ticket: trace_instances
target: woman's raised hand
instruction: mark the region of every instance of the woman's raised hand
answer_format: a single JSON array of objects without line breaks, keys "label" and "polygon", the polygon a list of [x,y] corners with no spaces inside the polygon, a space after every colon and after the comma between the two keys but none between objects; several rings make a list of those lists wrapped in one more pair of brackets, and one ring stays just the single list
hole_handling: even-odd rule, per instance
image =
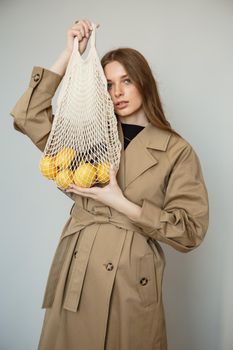
[{"label": "woman's raised hand", "polygon": [[[77,23],[72,25],[67,31],[67,40],[66,47],[62,52],[58,58],[50,68],[51,71],[60,75],[63,76],[65,73],[70,57],[73,50],[74,38],[77,37],[79,42],[79,51],[81,55],[82,55],[86,48],[89,40],[92,29],[92,22],[88,20],[81,20]],[[97,24],[96,27],[97,28],[101,25]]]},{"label": "woman's raised hand", "polygon": [[[71,53],[73,49],[74,38],[77,37],[79,42],[79,50],[80,54],[83,54],[87,46],[89,38],[90,38],[91,32],[93,30],[92,26],[92,22],[89,20],[79,20],[78,23],[72,25],[67,31],[67,42],[66,51],[70,52]],[[97,24],[96,27],[97,28],[101,25]]]}]

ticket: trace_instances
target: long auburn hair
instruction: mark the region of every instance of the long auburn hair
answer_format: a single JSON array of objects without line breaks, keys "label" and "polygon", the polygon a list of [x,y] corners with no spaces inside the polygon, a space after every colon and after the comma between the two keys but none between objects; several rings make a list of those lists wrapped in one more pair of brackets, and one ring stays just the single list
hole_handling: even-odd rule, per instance
[{"label": "long auburn hair", "polygon": [[149,122],[158,128],[169,131],[179,136],[180,136],[171,126],[165,116],[160,98],[156,82],[150,67],[147,61],[142,54],[138,51],[134,49],[125,47],[127,48],[119,48],[108,52],[102,57],[101,62],[103,70],[107,64],[111,62],[116,61],[123,65],[129,76],[134,83],[141,95],[143,100],[142,107],[144,111]]}]

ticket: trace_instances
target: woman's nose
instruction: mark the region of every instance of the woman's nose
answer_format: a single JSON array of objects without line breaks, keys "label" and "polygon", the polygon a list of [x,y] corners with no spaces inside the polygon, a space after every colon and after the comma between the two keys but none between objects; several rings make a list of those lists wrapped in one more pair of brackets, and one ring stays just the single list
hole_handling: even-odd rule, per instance
[{"label": "woman's nose", "polygon": [[124,93],[122,87],[120,86],[116,86],[115,89],[114,93],[116,97],[117,97],[123,94]]}]

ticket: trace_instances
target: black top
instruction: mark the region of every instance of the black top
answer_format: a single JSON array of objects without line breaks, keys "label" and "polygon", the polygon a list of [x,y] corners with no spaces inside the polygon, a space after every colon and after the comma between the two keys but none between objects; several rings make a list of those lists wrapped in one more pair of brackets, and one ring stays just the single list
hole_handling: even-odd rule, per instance
[{"label": "black top", "polygon": [[144,126],[142,126],[131,124],[127,124],[121,123],[122,126],[122,130],[124,135],[124,149],[125,149],[133,138],[143,129],[144,129]]}]

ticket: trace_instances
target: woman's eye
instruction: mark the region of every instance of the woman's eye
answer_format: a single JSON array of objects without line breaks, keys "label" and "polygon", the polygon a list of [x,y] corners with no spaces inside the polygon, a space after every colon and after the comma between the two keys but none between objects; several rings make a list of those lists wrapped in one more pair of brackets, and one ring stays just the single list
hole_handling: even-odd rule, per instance
[{"label": "woman's eye", "polygon": [[[131,83],[131,80],[129,79],[125,79],[122,81],[127,82],[127,84]],[[111,85],[113,84],[109,83],[107,85],[108,90],[113,86]]]}]

